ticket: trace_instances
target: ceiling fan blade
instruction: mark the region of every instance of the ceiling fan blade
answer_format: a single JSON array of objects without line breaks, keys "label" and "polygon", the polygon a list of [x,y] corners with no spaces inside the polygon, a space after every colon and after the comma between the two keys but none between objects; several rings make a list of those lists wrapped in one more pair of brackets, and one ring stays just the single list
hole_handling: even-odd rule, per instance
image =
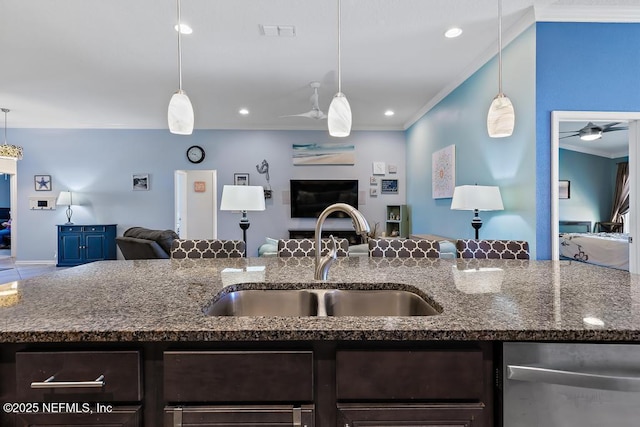
[{"label": "ceiling fan blade", "polygon": [[577,136],[579,136],[579,133],[573,133],[572,135],[568,135],[560,137],[559,139],[563,139],[572,137]]},{"label": "ceiling fan blade", "polygon": [[613,127],[620,124],[622,122],[612,122],[607,124],[606,124],[602,126],[601,127],[603,131],[604,132],[609,131],[607,130]]},{"label": "ceiling fan blade", "polygon": [[623,130],[628,130],[628,127],[610,127],[612,128],[603,129],[603,132],[609,132]]},{"label": "ceiling fan blade", "polygon": [[298,114],[281,116],[279,117],[302,117],[314,119],[318,120],[323,119],[327,117],[322,111],[313,109],[307,112]]}]

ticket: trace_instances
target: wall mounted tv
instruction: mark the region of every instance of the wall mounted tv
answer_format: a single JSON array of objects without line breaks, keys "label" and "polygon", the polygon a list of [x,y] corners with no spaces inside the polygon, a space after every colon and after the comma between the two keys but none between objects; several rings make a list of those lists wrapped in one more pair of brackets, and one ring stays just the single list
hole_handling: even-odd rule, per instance
[{"label": "wall mounted tv", "polygon": [[[317,218],[325,208],[332,204],[342,202],[358,208],[358,180],[290,180],[290,194],[291,218]],[[337,212],[329,216],[332,217],[348,217],[348,215],[342,212]]]}]

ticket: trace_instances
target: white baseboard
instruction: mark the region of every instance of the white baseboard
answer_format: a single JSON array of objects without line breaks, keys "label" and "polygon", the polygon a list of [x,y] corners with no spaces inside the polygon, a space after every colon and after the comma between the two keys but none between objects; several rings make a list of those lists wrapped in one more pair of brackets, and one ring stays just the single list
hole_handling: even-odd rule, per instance
[{"label": "white baseboard", "polygon": [[15,262],[14,260],[14,265],[56,265],[57,261],[53,260],[36,260],[20,261],[16,260]]}]

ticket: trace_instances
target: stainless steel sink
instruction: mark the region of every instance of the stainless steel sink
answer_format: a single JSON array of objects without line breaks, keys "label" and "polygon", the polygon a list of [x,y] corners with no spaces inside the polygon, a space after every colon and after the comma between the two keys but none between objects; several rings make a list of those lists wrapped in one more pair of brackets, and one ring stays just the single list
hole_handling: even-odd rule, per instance
[{"label": "stainless steel sink", "polygon": [[206,314],[212,316],[290,316],[294,317],[305,316],[317,316],[318,304],[317,294],[304,290],[241,290],[228,293],[210,306]]},{"label": "stainless steel sink", "polygon": [[415,293],[399,290],[331,290],[324,294],[325,311],[328,316],[424,316],[435,315],[439,312],[422,298]]},{"label": "stainless steel sink", "polygon": [[268,290],[241,290],[229,292],[205,309],[205,314],[212,316],[278,316],[293,317],[316,316],[322,317],[329,316],[426,316],[440,314],[437,310],[424,299],[413,292],[389,289],[377,290],[306,289],[270,289]]}]

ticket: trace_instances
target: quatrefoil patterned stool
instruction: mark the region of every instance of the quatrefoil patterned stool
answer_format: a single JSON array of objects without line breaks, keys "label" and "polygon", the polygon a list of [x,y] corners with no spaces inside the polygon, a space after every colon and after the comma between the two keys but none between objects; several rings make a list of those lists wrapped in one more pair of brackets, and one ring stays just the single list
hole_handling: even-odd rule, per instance
[{"label": "quatrefoil patterned stool", "polygon": [[[280,239],[278,242],[278,257],[315,257],[315,239]],[[336,253],[338,257],[348,256],[349,241],[345,238],[335,238],[336,242]],[[321,255],[326,255],[329,251],[329,245],[330,239],[324,237],[321,241]]]},{"label": "quatrefoil patterned stool", "polygon": [[224,240],[214,239],[210,240],[198,239],[193,240],[189,239],[177,239],[173,241],[171,249],[171,259],[178,259],[219,258],[238,258],[243,257],[245,250],[245,243],[240,240]]},{"label": "quatrefoil patterned stool", "polygon": [[440,247],[439,242],[435,240],[419,239],[369,239],[369,255],[372,257],[386,257],[409,258],[438,258],[440,255]]},{"label": "quatrefoil patterned stool", "polygon": [[529,251],[529,245],[527,241],[509,240],[484,240],[462,239],[456,241],[457,254],[459,258],[494,259],[516,259],[527,260],[530,258]]}]

